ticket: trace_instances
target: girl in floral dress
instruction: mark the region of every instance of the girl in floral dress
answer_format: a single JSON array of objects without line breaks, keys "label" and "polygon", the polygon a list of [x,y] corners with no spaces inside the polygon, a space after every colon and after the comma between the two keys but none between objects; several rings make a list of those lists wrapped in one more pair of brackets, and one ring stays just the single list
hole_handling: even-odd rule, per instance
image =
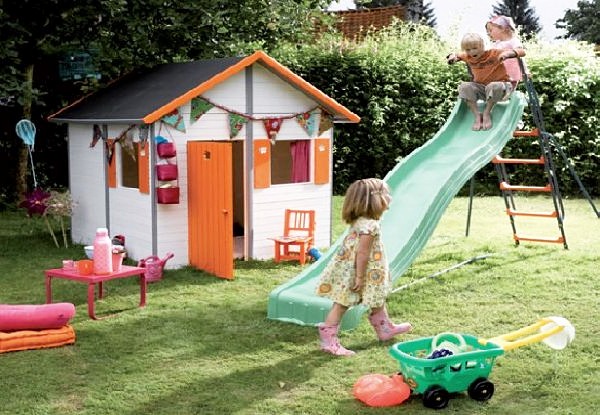
[{"label": "girl in floral dress", "polygon": [[350,185],[346,193],[342,210],[342,219],[351,226],[334,258],[328,265],[321,276],[317,289],[317,294],[331,299],[333,304],[324,322],[319,325],[320,344],[323,351],[336,355],[348,356],[355,353],[340,345],[337,335],[341,319],[350,306],[361,304],[371,308],[369,320],[380,340],[388,340],[398,334],[411,331],[411,323],[394,324],[389,320],[385,304],[392,287],[385,251],[381,239],[380,218],[391,202],[389,187],[380,179],[370,178],[356,181]]}]

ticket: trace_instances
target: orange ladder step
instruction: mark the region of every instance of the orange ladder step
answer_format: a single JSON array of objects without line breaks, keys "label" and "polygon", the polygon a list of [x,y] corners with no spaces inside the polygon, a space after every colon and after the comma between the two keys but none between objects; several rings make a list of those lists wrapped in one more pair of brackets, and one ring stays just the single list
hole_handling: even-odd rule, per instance
[{"label": "orange ladder step", "polygon": [[497,155],[492,159],[492,164],[544,164],[545,161],[543,156],[537,159],[519,159],[503,158]]},{"label": "orange ladder step", "polygon": [[540,186],[529,186],[511,185],[503,181],[500,184],[500,189],[504,191],[518,191],[541,192],[551,192],[552,188],[550,184],[542,187]]},{"label": "orange ladder step", "polygon": [[537,242],[558,243],[563,243],[564,245],[564,237],[560,236],[554,239],[549,238],[533,237],[528,237],[520,236],[514,233],[513,237],[515,241],[526,241]]},{"label": "orange ladder step", "polygon": [[530,131],[526,131],[518,130],[513,132],[513,137],[537,137],[540,135],[539,130],[540,129],[536,128]]},{"label": "orange ladder step", "polygon": [[509,216],[524,216],[539,217],[556,218],[558,217],[558,213],[557,211],[547,212],[527,212],[517,211],[509,208],[506,211]]}]

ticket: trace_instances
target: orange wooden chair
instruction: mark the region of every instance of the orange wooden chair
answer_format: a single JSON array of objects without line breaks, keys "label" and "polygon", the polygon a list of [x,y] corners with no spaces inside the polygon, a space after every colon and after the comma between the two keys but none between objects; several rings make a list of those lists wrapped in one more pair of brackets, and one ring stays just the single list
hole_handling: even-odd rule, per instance
[{"label": "orange wooden chair", "polygon": [[301,210],[285,209],[285,215],[284,232],[282,236],[271,238],[275,243],[275,262],[278,263],[283,260],[298,260],[302,266],[306,263],[307,252],[314,243],[315,217],[315,210]]}]

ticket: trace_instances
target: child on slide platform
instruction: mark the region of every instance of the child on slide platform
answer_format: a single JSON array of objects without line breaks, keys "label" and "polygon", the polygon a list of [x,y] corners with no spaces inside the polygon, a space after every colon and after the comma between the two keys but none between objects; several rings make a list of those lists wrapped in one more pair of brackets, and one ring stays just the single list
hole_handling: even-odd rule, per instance
[{"label": "child on slide platform", "polygon": [[[521,57],[525,55],[523,48],[517,48],[509,50],[491,49],[485,49],[483,37],[474,33],[466,33],[461,40],[461,51],[457,53],[450,53],[447,57],[448,64],[453,64],[459,61],[465,62],[468,66],[472,77],[471,81],[461,83],[458,89],[459,97],[463,99],[473,114],[475,119],[472,129],[476,131],[481,130],[489,130],[492,126],[491,111],[496,103],[508,99],[514,88],[512,81],[503,63],[507,59]],[[484,112],[480,112],[477,102],[481,98],[485,103]]]},{"label": "child on slide platform", "polygon": [[[523,45],[517,35],[515,23],[511,17],[502,15],[495,15],[485,25],[486,31],[492,43],[491,48],[496,49],[508,50],[517,49],[522,49]],[[517,59],[508,59],[504,61],[504,65],[510,78],[514,88],[522,78],[521,68]],[[523,65],[528,76],[529,75],[525,61]]]}]

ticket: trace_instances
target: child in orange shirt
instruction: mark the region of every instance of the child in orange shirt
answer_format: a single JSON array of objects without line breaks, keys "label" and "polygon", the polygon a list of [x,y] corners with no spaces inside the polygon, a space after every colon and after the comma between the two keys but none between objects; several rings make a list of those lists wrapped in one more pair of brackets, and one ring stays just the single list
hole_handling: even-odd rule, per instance
[{"label": "child in orange shirt", "polygon": [[[525,55],[524,49],[519,48],[510,50],[490,49],[485,50],[483,38],[479,35],[474,33],[467,33],[461,40],[461,52],[448,54],[447,59],[448,64],[452,64],[462,60],[469,66],[469,70],[473,80],[459,84],[459,97],[463,99],[475,117],[472,129],[476,131],[481,130],[489,130],[492,126],[491,111],[496,103],[508,99],[514,87],[503,63],[505,59],[516,58]],[[480,112],[477,103],[479,99],[485,100],[484,111]]]}]

